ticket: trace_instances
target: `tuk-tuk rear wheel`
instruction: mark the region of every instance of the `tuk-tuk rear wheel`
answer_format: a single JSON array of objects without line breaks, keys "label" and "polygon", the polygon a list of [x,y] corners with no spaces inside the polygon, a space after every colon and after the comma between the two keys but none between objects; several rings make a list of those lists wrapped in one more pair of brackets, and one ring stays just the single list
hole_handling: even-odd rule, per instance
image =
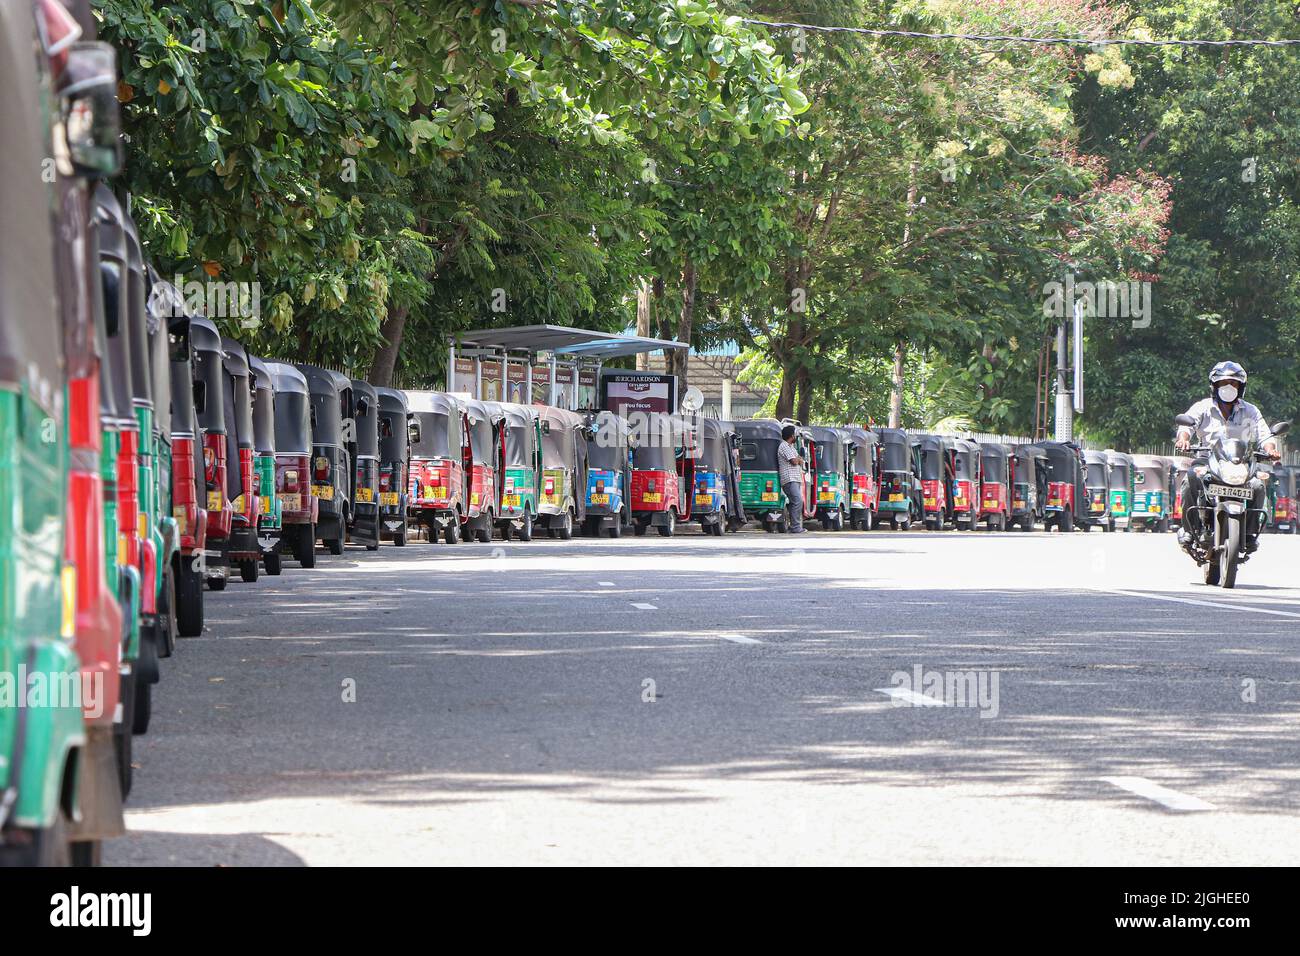
[{"label": "tuk-tuk rear wheel", "polygon": [[207,585],[209,590],[216,591],[223,591],[226,587],[227,580],[224,573],[207,578]]},{"label": "tuk-tuk rear wheel", "polygon": [[327,539],[326,543],[330,554],[335,555],[342,555],[344,550],[344,537],[341,535],[335,538]]},{"label": "tuk-tuk rear wheel", "polygon": [[612,539],[621,538],[622,526],[621,516],[617,516],[613,525],[610,526],[608,530],[608,537]]},{"label": "tuk-tuk rear wheel", "polygon": [[181,556],[179,560],[179,573],[174,577],[175,595],[174,605],[176,609],[178,633],[184,637],[196,637],[202,633],[204,620],[203,605],[203,575],[192,567],[192,559]]},{"label": "tuk-tuk rear wheel", "polygon": [[457,515],[452,517],[445,530],[444,539],[447,544],[456,544],[460,542],[461,538],[461,532],[459,520],[459,516]]},{"label": "tuk-tuk rear wheel", "polygon": [[295,555],[301,567],[309,569],[315,567],[316,555],[315,546],[316,536],[314,524],[309,524],[304,528],[300,528],[295,543]]},{"label": "tuk-tuk rear wheel", "polygon": [[527,542],[532,540],[533,534],[533,517],[531,513],[526,511],[520,526],[518,536],[521,541]]},{"label": "tuk-tuk rear wheel", "polygon": [[559,539],[567,541],[571,540],[573,535],[574,520],[572,511],[564,511],[564,520],[557,530]]},{"label": "tuk-tuk rear wheel", "polygon": [[276,576],[282,574],[282,556],[277,548],[267,552],[264,556],[264,560],[266,571],[269,575]]},{"label": "tuk-tuk rear wheel", "polygon": [[477,541],[480,543],[489,543],[491,540],[491,527],[489,526],[477,529],[476,534]]},{"label": "tuk-tuk rear wheel", "polygon": [[676,511],[671,509],[667,513],[667,523],[657,526],[659,535],[665,537],[671,537],[675,534],[676,515]]},{"label": "tuk-tuk rear wheel", "polygon": [[244,582],[250,583],[254,583],[258,580],[259,574],[259,563],[258,559],[241,559],[239,562],[239,567],[241,578]]}]

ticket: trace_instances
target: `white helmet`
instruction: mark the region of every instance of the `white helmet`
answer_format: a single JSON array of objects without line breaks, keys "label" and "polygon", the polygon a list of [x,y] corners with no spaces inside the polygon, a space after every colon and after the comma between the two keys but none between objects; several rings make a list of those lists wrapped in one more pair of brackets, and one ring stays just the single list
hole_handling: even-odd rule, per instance
[{"label": "white helmet", "polygon": [[1209,380],[1212,385],[1225,381],[1235,381],[1244,386],[1247,381],[1247,374],[1243,367],[1232,361],[1225,361],[1217,364],[1209,373]]}]

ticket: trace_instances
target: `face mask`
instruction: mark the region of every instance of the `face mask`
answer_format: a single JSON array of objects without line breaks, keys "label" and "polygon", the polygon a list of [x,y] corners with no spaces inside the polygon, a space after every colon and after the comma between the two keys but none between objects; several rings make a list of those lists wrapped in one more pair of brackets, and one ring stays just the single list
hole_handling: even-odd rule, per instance
[{"label": "face mask", "polygon": [[1238,398],[1239,392],[1237,386],[1230,384],[1219,386],[1217,393],[1219,400],[1227,404],[1234,402]]}]

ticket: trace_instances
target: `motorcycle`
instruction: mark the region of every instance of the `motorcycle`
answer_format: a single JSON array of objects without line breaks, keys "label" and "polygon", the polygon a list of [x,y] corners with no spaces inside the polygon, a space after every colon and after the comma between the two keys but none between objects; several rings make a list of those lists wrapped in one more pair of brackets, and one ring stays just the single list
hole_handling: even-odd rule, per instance
[{"label": "motorcycle", "polygon": [[[1199,460],[1193,466],[1202,483],[1201,497],[1185,506],[1199,509],[1203,535],[1189,543],[1188,552],[1203,567],[1204,581],[1209,586],[1234,587],[1239,565],[1248,559],[1247,545],[1257,539],[1267,516],[1263,509],[1251,507],[1256,495],[1262,491],[1271,471],[1265,464],[1274,460],[1270,454],[1251,451],[1248,441],[1230,431],[1205,445],[1191,446]],[[1175,424],[1186,427],[1195,427],[1195,419],[1182,413],[1175,418]],[[1279,422],[1270,429],[1274,437],[1289,431],[1290,422]]]}]

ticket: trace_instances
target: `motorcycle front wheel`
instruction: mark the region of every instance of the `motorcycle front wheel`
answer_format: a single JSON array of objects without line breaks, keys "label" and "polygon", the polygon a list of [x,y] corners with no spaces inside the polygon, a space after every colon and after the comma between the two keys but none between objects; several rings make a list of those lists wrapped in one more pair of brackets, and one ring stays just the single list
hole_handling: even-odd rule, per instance
[{"label": "motorcycle front wheel", "polygon": [[1234,588],[1241,545],[1242,529],[1242,520],[1231,519],[1228,524],[1222,551],[1219,556],[1220,570],[1220,586],[1226,589]]}]

